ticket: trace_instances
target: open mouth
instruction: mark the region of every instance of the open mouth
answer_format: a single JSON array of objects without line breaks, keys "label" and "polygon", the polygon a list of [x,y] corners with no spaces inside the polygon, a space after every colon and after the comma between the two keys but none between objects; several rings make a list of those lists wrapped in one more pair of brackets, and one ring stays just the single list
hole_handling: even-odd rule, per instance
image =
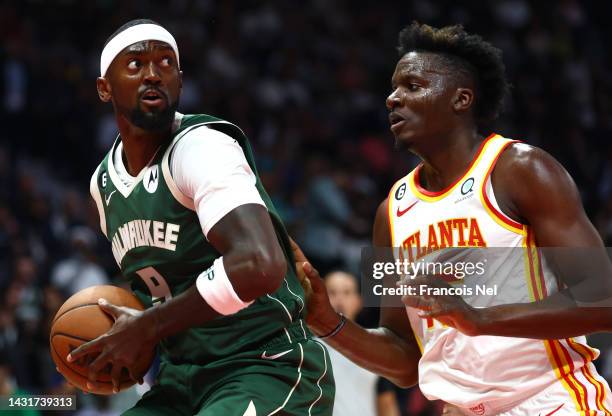
[{"label": "open mouth", "polygon": [[393,127],[398,124],[406,120],[400,115],[395,112],[391,112],[390,114],[389,112],[389,121],[391,125],[391,127]]},{"label": "open mouth", "polygon": [[164,97],[160,92],[151,89],[144,92],[141,97],[141,100],[146,103],[150,105],[159,105],[163,103],[164,101]]}]

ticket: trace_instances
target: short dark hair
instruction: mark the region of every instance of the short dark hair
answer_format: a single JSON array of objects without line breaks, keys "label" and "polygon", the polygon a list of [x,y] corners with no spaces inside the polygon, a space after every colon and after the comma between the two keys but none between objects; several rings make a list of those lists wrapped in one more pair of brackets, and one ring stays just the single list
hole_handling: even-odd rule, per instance
[{"label": "short dark hair", "polygon": [[441,55],[455,70],[462,74],[468,74],[475,83],[475,94],[474,115],[477,122],[487,122],[495,120],[498,116],[502,109],[505,97],[509,90],[509,86],[505,73],[505,66],[502,59],[502,51],[477,35],[467,33],[461,25],[456,25],[436,28],[415,21],[400,32],[398,50],[401,57],[412,51],[430,52]]},{"label": "short dark hair", "polygon": [[126,23],[120,27],[107,38],[104,44],[104,47],[118,34],[127,29],[133,26],[135,26],[141,24],[154,24],[160,26],[162,26],[160,24],[150,19],[135,19]]}]

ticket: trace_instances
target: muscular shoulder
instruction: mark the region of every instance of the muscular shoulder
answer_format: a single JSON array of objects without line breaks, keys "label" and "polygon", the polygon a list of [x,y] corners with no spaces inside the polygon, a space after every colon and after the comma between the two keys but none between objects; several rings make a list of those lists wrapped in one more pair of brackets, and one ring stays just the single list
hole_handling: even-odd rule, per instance
[{"label": "muscular shoulder", "polygon": [[537,179],[541,180],[545,179],[550,175],[556,175],[561,174],[567,177],[567,173],[560,163],[548,153],[540,148],[523,143],[513,143],[501,154],[494,170],[494,175],[498,175],[502,174],[506,176],[510,174],[517,175],[521,178],[533,179]]},{"label": "muscular shoulder", "polygon": [[527,223],[530,212],[535,211],[537,207],[548,207],[552,204],[562,202],[566,204],[580,202],[576,187],[571,177],[559,162],[547,152],[539,148],[522,143],[513,143],[501,154],[492,174],[493,185],[498,202],[503,210],[514,219]]}]

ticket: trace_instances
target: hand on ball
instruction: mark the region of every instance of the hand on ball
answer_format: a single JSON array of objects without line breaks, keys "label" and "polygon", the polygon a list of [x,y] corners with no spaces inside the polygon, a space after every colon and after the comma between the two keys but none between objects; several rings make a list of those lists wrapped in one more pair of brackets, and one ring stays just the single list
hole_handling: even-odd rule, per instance
[{"label": "hand on ball", "polygon": [[142,384],[144,373],[138,373],[134,366],[141,354],[148,352],[153,349],[157,341],[155,324],[152,320],[155,312],[149,313],[126,307],[116,306],[103,299],[99,299],[98,304],[100,308],[114,319],[114,324],[108,332],[93,340],[83,344],[71,352],[67,357],[68,363],[85,358],[85,362],[89,362],[88,369],[88,380],[87,387],[95,390],[98,373],[102,371],[109,365],[114,393],[119,392],[121,385],[122,372],[126,371],[130,378],[134,381]]}]

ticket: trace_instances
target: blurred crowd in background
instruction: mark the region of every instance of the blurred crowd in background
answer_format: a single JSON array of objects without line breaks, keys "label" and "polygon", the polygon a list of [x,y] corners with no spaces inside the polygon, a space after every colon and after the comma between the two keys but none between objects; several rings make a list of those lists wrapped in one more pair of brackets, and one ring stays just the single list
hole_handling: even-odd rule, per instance
[{"label": "blurred crowd in background", "polygon": [[[394,182],[417,164],[416,158],[394,152],[384,101],[390,90],[390,78],[397,59],[397,32],[414,19],[436,26],[459,23],[502,48],[513,90],[501,119],[482,134],[494,132],[545,148],[567,168],[578,185],[588,214],[609,247],[612,243],[612,79],[611,56],[612,34],[606,2],[501,0],[310,1],[198,0],[148,1],[0,0],[0,395],[9,391],[50,392],[67,391],[48,354],[48,327],[56,310],[68,296],[89,285],[121,282],[107,242],[100,232],[97,213],[88,193],[91,174],[118,134],[111,106],[100,103],[95,87],[103,41],[119,26],[133,18],[152,18],[167,27],[177,38],[185,80],[179,110],[184,113],[208,113],[233,122],[245,130],[255,150],[259,172],[289,230],[322,273],[339,269],[357,274],[361,248],[369,244],[375,210]],[[404,415],[433,415],[432,407],[413,391],[398,393]],[[358,319],[366,325],[376,325],[378,311],[366,307]],[[605,349],[598,365],[610,381],[612,362]],[[91,409],[112,405],[107,399],[89,398]]]}]

